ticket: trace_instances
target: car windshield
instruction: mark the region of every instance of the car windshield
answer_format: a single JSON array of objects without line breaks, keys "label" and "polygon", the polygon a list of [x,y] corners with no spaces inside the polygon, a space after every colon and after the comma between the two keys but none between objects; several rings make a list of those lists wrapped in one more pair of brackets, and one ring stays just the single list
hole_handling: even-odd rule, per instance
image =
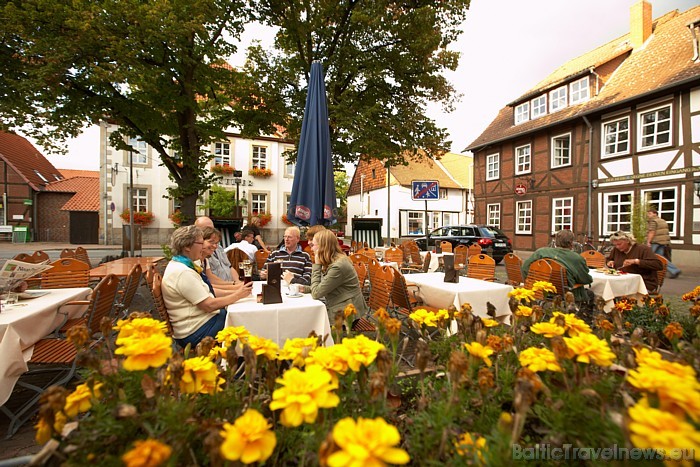
[{"label": "car windshield", "polygon": [[480,229],[482,236],[487,237],[489,237],[504,236],[504,233],[498,229],[488,226],[481,226]]}]

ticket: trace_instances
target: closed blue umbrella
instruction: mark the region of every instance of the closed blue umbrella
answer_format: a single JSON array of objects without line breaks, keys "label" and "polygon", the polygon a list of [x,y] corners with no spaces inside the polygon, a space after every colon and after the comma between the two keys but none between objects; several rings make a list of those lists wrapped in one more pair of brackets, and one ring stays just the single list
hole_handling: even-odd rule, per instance
[{"label": "closed blue umbrella", "polygon": [[323,225],[328,226],[336,222],[337,212],[329,129],[329,124],[323,68],[320,62],[314,61],[311,66],[310,76],[299,144],[293,184],[287,216],[289,221],[300,226]]}]

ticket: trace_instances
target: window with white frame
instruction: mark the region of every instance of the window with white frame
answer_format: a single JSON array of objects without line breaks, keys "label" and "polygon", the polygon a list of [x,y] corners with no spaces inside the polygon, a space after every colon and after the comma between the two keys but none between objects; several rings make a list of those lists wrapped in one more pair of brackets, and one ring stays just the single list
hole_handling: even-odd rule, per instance
[{"label": "window with white frame", "polygon": [[285,207],[284,211],[285,215],[288,211],[291,200],[291,194],[289,193],[285,193],[284,197],[285,201]]},{"label": "window with white frame", "polygon": [[646,204],[649,208],[656,208],[660,217],[667,221],[670,235],[677,236],[677,209],[679,205],[677,191],[676,187],[654,190],[649,190],[643,191],[643,196],[645,200]]},{"label": "window with white frame", "polygon": [[569,85],[570,89],[569,96],[570,94],[570,104],[574,104],[588,100],[590,96],[589,85],[589,77],[587,76],[585,77],[573,82]]},{"label": "window with white frame", "polygon": [[546,114],[547,112],[547,98],[546,94],[544,94],[531,100],[531,118],[534,119]]},{"label": "window with white frame", "polygon": [[129,138],[129,145],[133,148],[132,155],[132,162],[135,164],[147,164],[147,144],[139,138]]},{"label": "window with white frame", "polygon": [[267,169],[267,147],[265,146],[253,145],[252,150],[253,150],[252,157],[252,167],[259,169]]},{"label": "window with white frame", "polygon": [[440,211],[433,211],[428,213],[428,227],[429,231],[434,229],[442,225],[443,225],[443,219]]},{"label": "window with white frame", "polygon": [[423,228],[424,224],[424,213],[419,211],[407,211],[408,229],[408,235],[414,235],[423,234],[425,233]]},{"label": "window with white frame", "polygon": [[552,90],[549,94],[549,108],[550,112],[555,112],[567,106],[567,86],[563,86]]},{"label": "window with white frame", "polygon": [[215,163],[221,165],[231,165],[230,143],[215,143],[214,152],[215,157],[214,158]]},{"label": "window with white frame", "polygon": [[442,199],[447,199],[448,197],[448,190],[444,188],[440,188],[439,193],[439,198]]},{"label": "window with white frame", "polygon": [[486,155],[486,180],[494,180],[500,178],[500,168],[499,155],[497,152],[496,154]]},{"label": "window with white frame", "polygon": [[671,144],[671,104],[645,111],[639,113],[638,131],[639,135],[639,147],[643,149],[648,149],[667,146]]},{"label": "window with white frame", "polygon": [[573,230],[573,197],[567,198],[556,198],[552,200],[552,231],[554,232],[565,229],[569,230]]},{"label": "window with white frame", "polygon": [[519,124],[530,120],[530,111],[529,102],[526,102],[515,107],[515,124]]},{"label": "window with white frame", "polygon": [[620,230],[627,231],[631,231],[632,205],[632,192],[623,192],[621,193],[609,193],[604,195],[603,219],[604,235],[609,235]]},{"label": "window with white frame", "polygon": [[552,168],[556,168],[571,165],[571,133],[559,135],[552,138],[552,147],[551,162]]},{"label": "window with white frame", "polygon": [[285,165],[285,176],[292,178],[294,177],[296,164],[292,162],[286,162]]},{"label": "window with white frame", "polygon": [[516,174],[522,174],[531,172],[531,147],[528,143],[527,145],[521,146],[515,148],[516,158]]},{"label": "window with white frame", "polygon": [[134,188],[132,198],[132,207],[134,212],[148,212],[148,188]]},{"label": "window with white frame", "polygon": [[603,152],[602,157],[611,157],[629,153],[629,116],[612,121],[603,123]]},{"label": "window with white frame", "polygon": [[264,213],[268,212],[268,199],[267,194],[263,193],[251,193],[251,198],[249,203],[251,212]]},{"label": "window with white frame", "polygon": [[532,224],[533,218],[532,207],[532,203],[531,199],[526,201],[520,201],[516,202],[516,234],[532,234]]},{"label": "window with white frame", "polygon": [[495,227],[500,229],[500,217],[501,207],[500,203],[496,203],[492,204],[487,204],[487,225]]}]

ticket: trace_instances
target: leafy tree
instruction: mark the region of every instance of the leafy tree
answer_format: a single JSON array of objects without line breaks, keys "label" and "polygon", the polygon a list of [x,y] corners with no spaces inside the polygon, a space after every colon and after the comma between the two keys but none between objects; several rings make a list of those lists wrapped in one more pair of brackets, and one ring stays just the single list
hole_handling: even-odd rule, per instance
[{"label": "leafy tree", "polygon": [[232,69],[221,59],[236,52],[235,41],[240,35],[251,13],[245,0],[174,0],[153,2],[138,0],[0,0],[0,93],[3,103],[0,113],[0,127],[24,130],[46,147],[54,147],[65,138],[77,135],[85,125],[105,119],[120,126],[111,136],[111,144],[120,149],[130,150],[129,139],[136,137],[150,145],[157,153],[176,185],[169,195],[182,201],[182,213],[193,220],[198,194],[209,187],[214,178],[204,169],[211,156],[201,149],[222,137],[224,128],[235,126],[245,135],[273,132],[268,109],[255,83],[245,74]]},{"label": "leafy tree", "polygon": [[338,218],[343,220],[346,216],[347,194],[349,187],[349,180],[348,176],[346,172],[342,170],[335,170],[334,173],[334,183],[336,195],[336,199],[339,201],[338,212]]},{"label": "leafy tree", "polygon": [[265,50],[258,45],[249,49],[249,68],[264,92],[266,102],[277,109],[282,105],[285,111],[280,117],[286,121],[287,130],[292,139],[298,140],[310,67],[313,60],[321,60],[326,74],[331,141],[335,163],[357,161],[358,155],[380,159],[394,165],[405,163],[405,157],[418,158],[425,156],[417,150],[422,149],[432,157],[448,150],[447,133],[425,115],[428,102],[440,102],[446,110],[451,110],[455,97],[454,89],[444,77],[445,71],[457,69],[459,53],[446,49],[457,38],[469,4],[469,0],[436,1],[432,0],[312,0],[304,2],[293,0],[253,0],[252,5],[256,17],[261,23],[279,28],[275,38],[275,51]]}]

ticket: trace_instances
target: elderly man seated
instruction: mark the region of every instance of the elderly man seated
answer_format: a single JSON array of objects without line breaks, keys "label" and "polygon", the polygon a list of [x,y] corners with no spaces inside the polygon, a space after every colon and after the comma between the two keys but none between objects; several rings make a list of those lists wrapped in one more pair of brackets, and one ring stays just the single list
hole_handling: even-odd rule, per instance
[{"label": "elderly man seated", "polygon": [[[539,259],[549,258],[557,261],[563,265],[567,272],[567,279],[569,286],[573,288],[576,284],[591,284],[593,280],[589,273],[589,269],[584,258],[579,254],[572,250],[575,238],[574,233],[569,230],[561,230],[555,233],[555,247],[542,247],[535,251],[523,264],[523,275],[526,276],[532,263]],[[572,290],[576,300],[588,302],[593,298],[591,290],[581,287],[577,287]]]},{"label": "elderly man seated", "polygon": [[[284,235],[284,246],[270,254],[265,264],[278,262],[282,262],[283,279],[289,283],[296,283],[306,285],[310,285],[312,265],[309,254],[303,251],[299,244],[300,236],[300,231],[298,227],[294,226],[286,228]],[[267,270],[263,269],[260,273],[261,279],[267,280]]]}]

